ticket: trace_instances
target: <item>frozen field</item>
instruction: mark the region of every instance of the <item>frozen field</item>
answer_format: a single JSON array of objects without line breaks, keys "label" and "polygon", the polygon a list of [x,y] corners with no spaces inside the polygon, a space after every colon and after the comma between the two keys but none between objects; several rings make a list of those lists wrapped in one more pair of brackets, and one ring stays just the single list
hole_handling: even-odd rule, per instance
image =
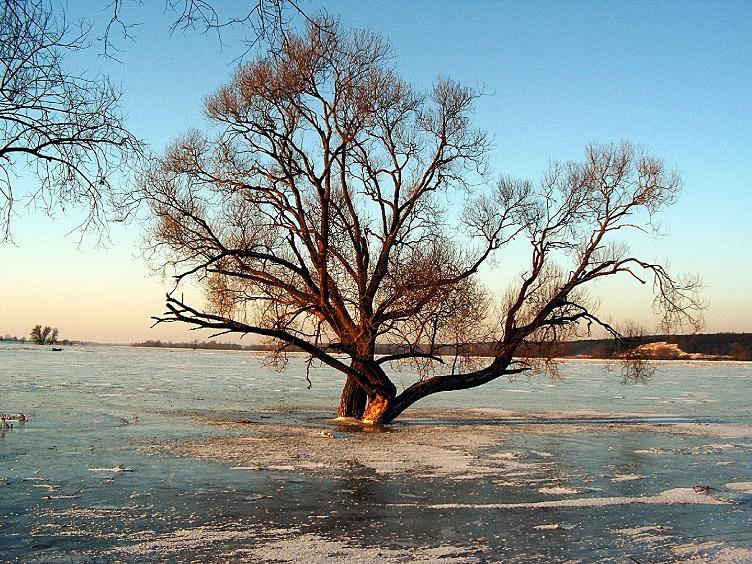
[{"label": "frozen field", "polygon": [[619,375],[590,360],[565,362],[562,382],[541,378],[498,381],[478,389],[435,397],[418,404],[384,432],[370,432],[333,421],[342,379],[326,367],[315,370],[308,391],[302,359],[293,359],[283,374],[269,369],[252,353],[108,347],[70,347],[60,352],[0,344],[0,413],[24,412],[30,420],[0,433],[0,560],[21,562],[115,560],[382,561],[607,560],[626,561],[752,561],[752,363],[663,363],[650,383],[623,386]]}]

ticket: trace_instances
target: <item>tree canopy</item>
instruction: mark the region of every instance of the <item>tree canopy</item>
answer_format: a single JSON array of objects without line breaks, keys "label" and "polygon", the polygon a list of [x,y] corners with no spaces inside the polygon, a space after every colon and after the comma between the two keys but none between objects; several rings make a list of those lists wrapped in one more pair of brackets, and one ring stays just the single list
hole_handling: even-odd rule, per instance
[{"label": "tree canopy", "polygon": [[[148,241],[153,261],[174,273],[178,282],[193,278],[205,289],[206,305],[190,304],[176,291],[167,296],[167,310],[157,322],[181,322],[220,333],[259,334],[276,343],[279,356],[293,347],[342,372],[344,385],[339,415],[386,424],[419,399],[436,392],[463,389],[540,368],[538,361],[518,356],[526,344],[556,341],[598,325],[619,339],[625,335],[600,316],[587,290],[604,277],[619,276],[654,285],[656,309],[668,325],[698,319],[697,279],[673,277],[664,266],[633,256],[621,235],[649,227],[653,216],[674,201],[682,181],[660,161],[628,144],[588,146],[582,163],[554,163],[538,182],[504,177],[491,182],[487,162],[489,138],[471,122],[477,91],[450,80],[440,79],[428,93],[418,92],[390,67],[390,50],[378,36],[364,31],[347,32],[329,18],[311,21],[303,34],[283,36],[279,49],[239,67],[229,84],[206,100],[206,113],[214,125],[210,132],[188,131],[141,177],[138,198],[148,204],[152,220]],[[527,241],[530,261],[500,296],[483,287],[477,274],[483,264],[505,268],[503,251],[512,241]],[[413,362],[420,369],[414,383],[399,391],[388,374],[392,362]],[[469,357],[470,342],[493,342],[493,356],[480,364]],[[375,355],[376,343],[392,344],[396,353],[384,356]]]}]

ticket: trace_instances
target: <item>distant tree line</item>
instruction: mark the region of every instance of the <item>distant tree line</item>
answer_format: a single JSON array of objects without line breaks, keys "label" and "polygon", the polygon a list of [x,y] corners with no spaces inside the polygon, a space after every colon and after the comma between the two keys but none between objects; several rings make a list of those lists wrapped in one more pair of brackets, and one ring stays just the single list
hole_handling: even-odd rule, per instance
[{"label": "distant tree line", "polygon": [[[701,354],[705,356],[744,361],[752,360],[752,333],[719,333],[713,334],[678,335],[652,335],[636,337],[629,344],[634,347],[656,343],[675,344],[685,354]],[[520,354],[522,358],[573,358],[580,357],[600,359],[617,359],[624,353],[625,347],[612,339],[591,339],[549,343],[531,343],[521,349]],[[266,351],[271,347],[263,344],[244,345],[211,341],[177,342],[154,340],[149,340],[139,343],[133,343],[132,346],[141,347],[223,350]],[[477,356],[491,356],[494,343],[468,343],[461,346],[460,354],[469,354]],[[398,355],[403,350],[398,346],[379,343],[376,347],[376,355]],[[678,358],[669,351],[663,351],[659,348],[649,358],[667,360]],[[457,353],[457,345],[444,345],[441,351],[445,356],[452,356]],[[290,351],[301,351],[291,346]]]},{"label": "distant tree line", "polygon": [[0,340],[8,342],[26,342],[26,339],[23,337],[11,336],[13,335],[6,334],[0,338]]},{"label": "distant tree line", "polygon": [[[669,360],[682,358],[697,354],[720,360],[752,360],[752,333],[719,333],[717,334],[670,335],[648,335],[633,337],[620,342],[613,339],[589,339],[553,342],[530,342],[521,347],[518,353],[521,358],[575,358],[614,359],[621,358],[627,350],[656,343],[664,343],[669,346],[657,347],[644,352],[644,358],[655,360]],[[458,345],[433,345],[445,356],[468,354],[474,356],[492,356],[495,343],[469,343]],[[402,352],[398,346],[377,345],[376,353],[382,355],[393,355]],[[669,345],[676,345],[677,350]]]},{"label": "distant tree line", "polygon": [[[644,345],[663,342],[676,345],[686,354],[700,354],[711,357],[718,357],[736,360],[752,360],[752,333],[716,333],[710,334],[676,335],[651,335],[634,338],[634,346]],[[595,358],[614,358],[622,352],[613,340],[603,340],[583,340],[558,343],[561,348],[559,356],[589,356]]]},{"label": "distant tree line", "polygon": [[134,343],[130,346],[139,347],[168,348],[199,349],[218,350],[244,350],[248,351],[259,350],[269,350],[268,346],[261,344],[242,345],[234,343],[228,343],[218,342],[214,340],[208,341],[179,342],[175,343],[171,341],[151,340],[147,340],[139,343]]},{"label": "distant tree line", "polygon": [[[613,359],[620,358],[628,348],[634,348],[657,343],[664,343],[677,346],[679,350],[663,347],[655,348],[645,357],[656,360],[669,360],[697,354],[722,360],[752,360],[752,333],[718,333],[714,334],[672,335],[647,335],[634,337],[621,342],[611,339],[592,339],[539,343],[531,342],[520,348],[519,355],[524,358],[571,358],[580,357],[600,359]],[[480,343],[472,345],[473,353],[482,356],[491,353],[493,344]],[[447,353],[454,354],[452,350]]]},{"label": "distant tree line", "polygon": [[78,342],[74,342],[67,339],[58,340],[59,333],[58,329],[48,326],[35,325],[31,330],[29,338],[16,336],[8,334],[0,336],[0,342],[31,343],[42,345],[58,344],[67,346]]}]

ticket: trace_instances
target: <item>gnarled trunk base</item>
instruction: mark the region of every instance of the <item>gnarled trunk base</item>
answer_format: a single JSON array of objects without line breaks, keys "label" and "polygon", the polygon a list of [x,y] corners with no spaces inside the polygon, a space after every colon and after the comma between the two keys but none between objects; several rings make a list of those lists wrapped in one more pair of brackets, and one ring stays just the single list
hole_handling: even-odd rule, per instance
[{"label": "gnarled trunk base", "polygon": [[342,391],[337,417],[342,418],[349,418],[362,419],[366,407],[367,399],[367,395],[365,391],[352,376],[348,376],[344,387]]},{"label": "gnarled trunk base", "polygon": [[378,425],[390,423],[394,419],[395,415],[393,415],[393,402],[395,401],[378,395],[371,398],[362,417],[362,422],[367,424]]}]

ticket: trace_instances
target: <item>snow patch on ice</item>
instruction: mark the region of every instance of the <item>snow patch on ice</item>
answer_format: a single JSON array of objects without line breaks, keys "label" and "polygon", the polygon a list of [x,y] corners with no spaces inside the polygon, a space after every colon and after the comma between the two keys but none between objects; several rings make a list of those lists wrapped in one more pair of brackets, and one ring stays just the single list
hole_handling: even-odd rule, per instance
[{"label": "snow patch on ice", "polygon": [[[644,496],[594,497],[533,502],[485,504],[464,504],[458,503],[425,505],[426,508],[443,510],[448,509],[513,509],[524,508],[539,509],[569,507],[601,507],[638,504],[647,505],[666,505],[681,504],[704,505],[722,505],[728,503],[706,492],[696,493],[693,488],[673,488],[651,496]],[[407,506],[411,504],[394,504],[394,506]]]},{"label": "snow patch on ice", "polygon": [[740,492],[752,494],[752,480],[747,482],[734,482],[728,483],[723,486],[725,489]]},{"label": "snow patch on ice", "polygon": [[616,475],[610,479],[613,482],[621,482],[641,480],[645,478],[645,476],[636,474],[625,474],[621,475]]},{"label": "snow patch on ice", "polygon": [[548,487],[539,488],[538,491],[547,495],[564,495],[575,494],[580,493],[581,490],[574,488],[558,486]]},{"label": "snow patch on ice", "polygon": [[746,548],[736,547],[732,547],[719,541],[709,541],[700,543],[689,543],[675,546],[671,548],[671,552],[676,556],[682,559],[697,561],[740,563],[748,562],[752,561],[752,550]]}]

